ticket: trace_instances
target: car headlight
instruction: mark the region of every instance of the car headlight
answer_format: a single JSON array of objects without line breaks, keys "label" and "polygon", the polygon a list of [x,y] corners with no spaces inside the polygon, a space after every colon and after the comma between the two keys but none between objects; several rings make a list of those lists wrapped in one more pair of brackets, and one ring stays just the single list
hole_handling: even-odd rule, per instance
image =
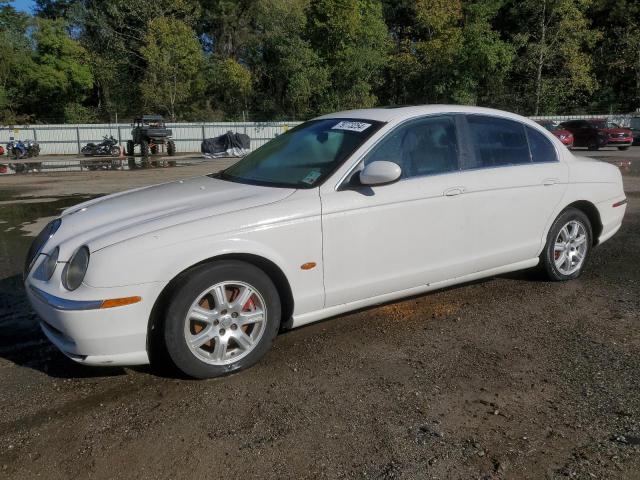
[{"label": "car headlight", "polygon": [[88,267],[90,255],[88,247],[83,246],[76,250],[64,269],[62,276],[62,280],[64,287],[68,290],[72,291],[78,288],[82,283]]},{"label": "car headlight", "polygon": [[43,274],[46,281],[50,280],[54,272],[57,265],[59,253],[59,247],[55,247],[55,248],[52,252],[48,254],[46,259],[43,263]]}]

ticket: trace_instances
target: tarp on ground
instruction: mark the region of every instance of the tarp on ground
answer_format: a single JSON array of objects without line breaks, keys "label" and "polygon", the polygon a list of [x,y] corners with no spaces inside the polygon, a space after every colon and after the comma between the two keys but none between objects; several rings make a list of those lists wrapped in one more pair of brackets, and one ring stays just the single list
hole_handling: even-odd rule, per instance
[{"label": "tarp on ground", "polygon": [[245,134],[236,133],[229,131],[225,134],[215,138],[205,139],[202,143],[201,150],[205,158],[234,157],[241,157],[249,153],[250,149],[250,137]]}]

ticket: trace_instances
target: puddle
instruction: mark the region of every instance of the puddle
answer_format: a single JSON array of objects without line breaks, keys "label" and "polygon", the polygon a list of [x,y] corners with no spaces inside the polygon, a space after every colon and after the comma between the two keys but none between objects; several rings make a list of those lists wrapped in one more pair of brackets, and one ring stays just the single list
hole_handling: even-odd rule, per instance
[{"label": "puddle", "polygon": [[50,219],[56,216],[63,209],[84,201],[93,197],[84,195],[76,195],[57,198],[41,198],[39,202],[37,198],[29,198],[29,202],[19,201],[0,204],[0,280],[16,275],[21,274],[23,261],[32,239],[46,223]]},{"label": "puddle", "polygon": [[92,197],[84,195],[76,195],[58,198],[41,198],[39,202],[32,198],[30,203],[21,202],[0,205],[0,356],[22,365],[46,365],[52,355],[58,355],[55,350],[47,341],[39,328],[36,315],[28,304],[22,283],[22,274],[24,258],[34,236],[41,230],[48,220],[58,215],[62,209],[72,206]]}]

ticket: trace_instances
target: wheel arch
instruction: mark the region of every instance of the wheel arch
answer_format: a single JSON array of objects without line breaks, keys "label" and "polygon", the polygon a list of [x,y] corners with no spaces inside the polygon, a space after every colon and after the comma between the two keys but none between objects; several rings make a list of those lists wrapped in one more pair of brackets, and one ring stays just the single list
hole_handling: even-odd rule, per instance
[{"label": "wheel arch", "polygon": [[198,262],[180,271],[162,290],[155,302],[148,320],[147,331],[147,351],[152,364],[155,359],[167,356],[161,334],[163,325],[162,313],[166,308],[172,293],[181,280],[195,267],[224,260],[236,260],[246,262],[259,268],[269,276],[275,285],[281,300],[282,308],[281,326],[289,323],[294,310],[294,299],[290,283],[282,269],[276,263],[262,256],[248,253],[228,253],[214,256]]},{"label": "wheel arch", "polygon": [[590,221],[592,229],[593,245],[598,245],[598,240],[603,230],[603,226],[600,214],[596,206],[591,202],[584,200],[578,200],[566,206],[563,210],[564,211],[569,208],[574,208],[584,213]]}]

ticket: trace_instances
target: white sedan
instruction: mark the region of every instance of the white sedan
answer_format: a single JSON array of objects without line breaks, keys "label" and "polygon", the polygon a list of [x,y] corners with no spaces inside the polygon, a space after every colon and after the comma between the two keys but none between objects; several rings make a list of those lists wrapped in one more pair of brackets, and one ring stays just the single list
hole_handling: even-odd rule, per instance
[{"label": "white sedan", "polygon": [[550,133],[528,119],[502,111],[462,106],[424,106],[346,111],[318,117],[284,133],[220,173],[109,195],[67,209],[35,239],[25,264],[25,287],[46,336],[71,359],[89,365],[129,365],[168,360],[189,376],[204,378],[227,374],[252,365],[266,353],[280,328],[296,327],[353,310],[489,276],[538,266],[554,281],[571,280],[582,274],[593,247],[609,239],[621,226],[626,202],[619,169],[606,163],[575,156]]}]

